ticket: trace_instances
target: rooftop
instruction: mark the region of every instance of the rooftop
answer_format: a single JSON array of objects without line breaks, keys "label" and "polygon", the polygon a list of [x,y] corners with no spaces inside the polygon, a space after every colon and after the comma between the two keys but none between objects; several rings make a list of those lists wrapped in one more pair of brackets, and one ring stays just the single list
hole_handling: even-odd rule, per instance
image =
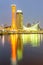
[{"label": "rooftop", "polygon": [[23,10],[18,10],[16,11],[21,13],[22,11]]},{"label": "rooftop", "polygon": [[13,6],[17,6],[14,4],[10,5]]}]

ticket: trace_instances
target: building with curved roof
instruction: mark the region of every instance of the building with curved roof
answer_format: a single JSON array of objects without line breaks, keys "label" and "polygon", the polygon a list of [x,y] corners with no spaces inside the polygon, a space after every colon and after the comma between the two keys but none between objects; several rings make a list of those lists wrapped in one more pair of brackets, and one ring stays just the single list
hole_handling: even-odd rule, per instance
[{"label": "building with curved roof", "polygon": [[35,31],[39,30],[39,23],[36,24],[31,26],[32,27],[27,27],[23,26],[23,29],[27,31]]}]

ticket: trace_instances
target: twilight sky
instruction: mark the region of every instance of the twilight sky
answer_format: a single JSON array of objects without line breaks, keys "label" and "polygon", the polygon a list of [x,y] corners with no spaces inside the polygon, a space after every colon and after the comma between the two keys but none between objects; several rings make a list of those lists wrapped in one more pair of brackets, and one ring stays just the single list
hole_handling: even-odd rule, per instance
[{"label": "twilight sky", "polygon": [[21,9],[23,11],[24,17],[24,22],[23,22],[25,26],[28,22],[32,24],[33,23],[37,23],[38,20],[40,23],[40,27],[42,27],[43,29],[43,0],[0,0],[0,25],[5,24],[9,24],[7,25],[11,24],[11,4],[16,4],[17,8],[17,9]]}]

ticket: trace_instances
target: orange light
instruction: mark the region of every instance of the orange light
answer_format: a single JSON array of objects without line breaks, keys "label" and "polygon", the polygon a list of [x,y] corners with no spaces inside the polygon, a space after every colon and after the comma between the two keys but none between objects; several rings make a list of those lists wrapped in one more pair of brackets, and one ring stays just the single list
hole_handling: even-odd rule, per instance
[{"label": "orange light", "polygon": [[11,6],[12,10],[12,21],[11,30],[17,29],[16,22],[16,6],[14,5]]},{"label": "orange light", "polygon": [[18,38],[17,34],[13,34],[15,35],[11,35],[10,39],[11,37],[11,44],[12,52],[11,56],[12,60],[16,61],[16,58],[17,54],[16,56],[17,46],[17,38]]}]

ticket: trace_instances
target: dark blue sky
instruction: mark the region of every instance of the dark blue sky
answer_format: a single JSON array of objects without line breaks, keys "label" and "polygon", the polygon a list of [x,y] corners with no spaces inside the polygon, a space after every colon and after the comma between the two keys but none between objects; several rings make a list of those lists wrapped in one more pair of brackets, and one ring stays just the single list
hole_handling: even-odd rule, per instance
[{"label": "dark blue sky", "polygon": [[28,22],[32,24],[33,22],[36,23],[37,23],[38,20],[40,23],[40,25],[43,29],[43,0],[0,0],[0,25],[3,24],[9,24],[7,25],[11,24],[11,4],[16,4],[17,8],[17,9],[21,9],[23,11],[24,17],[24,24],[27,24]]}]

